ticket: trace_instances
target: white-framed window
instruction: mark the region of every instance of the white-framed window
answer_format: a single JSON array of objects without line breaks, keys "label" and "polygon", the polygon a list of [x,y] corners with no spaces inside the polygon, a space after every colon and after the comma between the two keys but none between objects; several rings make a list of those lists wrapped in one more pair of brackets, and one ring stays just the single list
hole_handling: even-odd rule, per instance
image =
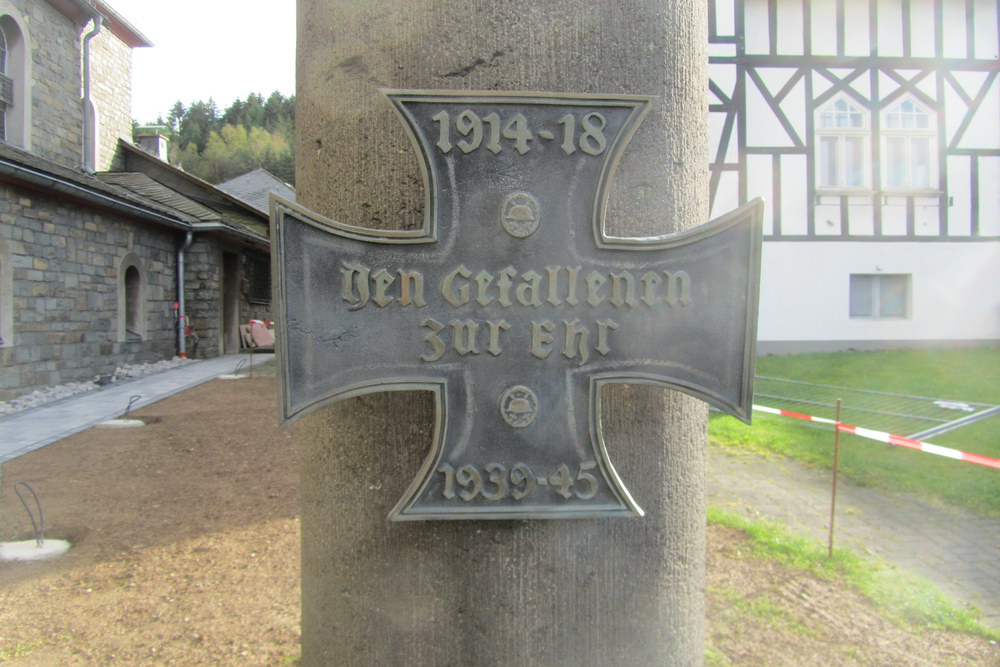
[{"label": "white-framed window", "polygon": [[869,187],[870,179],[870,122],[868,112],[848,96],[838,96],[817,111],[815,129],[817,142],[816,161],[816,177],[817,187],[823,189],[859,189]]},{"label": "white-framed window", "polygon": [[10,13],[0,14],[0,95],[0,141],[30,150],[30,129],[31,107],[26,82],[30,80],[31,60],[26,24],[19,14],[10,8]]},{"label": "white-framed window", "polygon": [[932,190],[936,182],[936,142],[935,119],[932,113],[908,95],[882,113],[882,147],[883,187],[887,189]]},{"label": "white-framed window", "polygon": [[851,318],[886,319],[900,319],[909,317],[910,309],[910,288],[911,276],[907,274],[851,274],[849,308]]}]

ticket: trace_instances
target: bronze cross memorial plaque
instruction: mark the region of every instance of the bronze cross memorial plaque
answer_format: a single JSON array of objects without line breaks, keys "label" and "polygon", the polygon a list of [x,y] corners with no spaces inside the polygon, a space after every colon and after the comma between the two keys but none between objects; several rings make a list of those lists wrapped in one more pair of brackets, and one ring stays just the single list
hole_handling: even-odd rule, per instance
[{"label": "bronze cross memorial plaque", "polygon": [[651,103],[648,97],[537,93],[384,90],[400,116],[421,159],[426,197],[423,229],[404,231],[375,230],[336,222],[276,198],[271,210],[282,420],[289,421],[331,402],[380,391],[427,390],[435,394],[434,436],[426,460],[390,516],[393,520],[566,518],[643,515],[612,465],[601,429],[601,387],[609,382],[671,386],[748,422],[752,395],[763,207],[758,200],[701,227],[645,239],[607,236],[603,219],[613,170]]}]

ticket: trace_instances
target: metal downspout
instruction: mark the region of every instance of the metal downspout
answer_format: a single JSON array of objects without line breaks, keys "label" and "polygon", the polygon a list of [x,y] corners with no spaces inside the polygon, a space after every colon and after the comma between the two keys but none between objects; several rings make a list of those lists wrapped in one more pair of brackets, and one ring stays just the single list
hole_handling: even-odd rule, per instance
[{"label": "metal downspout", "polygon": [[83,62],[83,95],[82,99],[83,113],[83,132],[82,165],[84,171],[88,173],[94,173],[95,167],[94,133],[96,129],[91,110],[91,92],[90,41],[100,33],[104,17],[96,12],[91,19],[94,25],[93,29],[83,37],[83,52],[82,56]]},{"label": "metal downspout", "polygon": [[187,358],[185,331],[187,319],[185,301],[185,253],[193,243],[193,231],[187,231],[183,242],[177,249],[177,291],[178,295],[177,324],[177,341],[178,357]]}]

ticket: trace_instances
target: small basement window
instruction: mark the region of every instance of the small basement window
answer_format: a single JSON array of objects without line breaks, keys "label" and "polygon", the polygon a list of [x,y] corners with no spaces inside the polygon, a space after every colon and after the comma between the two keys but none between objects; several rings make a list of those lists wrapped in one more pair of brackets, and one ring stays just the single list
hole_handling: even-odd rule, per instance
[{"label": "small basement window", "polygon": [[910,288],[911,276],[907,274],[851,274],[850,279],[850,318],[893,319],[908,318],[910,310]]}]

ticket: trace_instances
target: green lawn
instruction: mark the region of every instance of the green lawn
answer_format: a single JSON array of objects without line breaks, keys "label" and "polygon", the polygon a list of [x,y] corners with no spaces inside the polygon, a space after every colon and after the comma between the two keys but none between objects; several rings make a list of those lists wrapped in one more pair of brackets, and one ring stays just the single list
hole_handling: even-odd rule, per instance
[{"label": "green lawn", "polygon": [[[1000,346],[982,348],[854,352],[763,357],[758,359],[757,374],[831,385],[1000,405]],[[928,498],[958,505],[985,516],[1000,517],[1000,470],[842,434],[840,464],[842,474],[857,484],[918,493]],[[820,430],[801,421],[757,412],[750,428],[727,416],[713,415],[710,422],[710,438],[714,443],[727,447],[784,454],[813,465],[831,467],[833,455],[833,428]],[[1000,417],[996,417],[928,439],[931,443],[1000,459]]]}]

